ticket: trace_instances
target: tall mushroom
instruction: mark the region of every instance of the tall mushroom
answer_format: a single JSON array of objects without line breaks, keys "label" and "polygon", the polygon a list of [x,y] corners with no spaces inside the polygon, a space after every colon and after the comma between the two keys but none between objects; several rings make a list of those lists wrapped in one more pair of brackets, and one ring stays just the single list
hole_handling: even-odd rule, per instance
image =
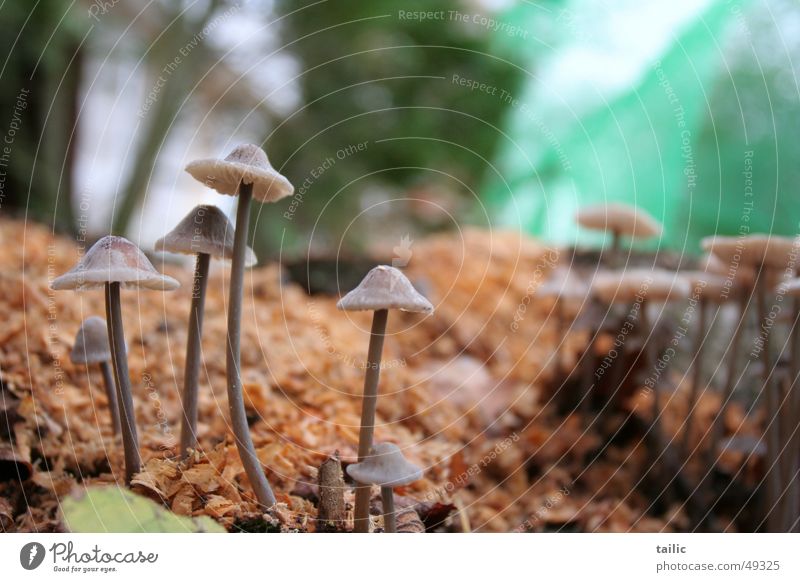
[{"label": "tall mushroom", "polygon": [[111,348],[115,380],[117,387],[125,460],[125,483],[130,484],[132,476],[140,470],[141,462],[125,345],[120,298],[120,288],[140,288],[167,291],[179,288],[178,281],[157,271],[138,247],[127,239],[116,236],[106,236],[97,241],[71,270],[53,280],[50,287],[54,290],[85,290],[103,287],[105,292],[107,330]]},{"label": "tall mushroom", "polygon": [[638,323],[644,347],[644,369],[653,373],[645,379],[645,385],[651,390],[652,424],[647,436],[654,444],[651,450],[653,465],[663,456],[663,465],[667,473],[660,475],[666,489],[668,483],[674,482],[681,494],[691,499],[691,491],[680,471],[681,465],[676,456],[674,450],[666,440],[661,424],[660,379],[668,361],[659,370],[656,361],[658,356],[656,352],[657,342],[653,323],[648,319],[648,305],[653,301],[666,303],[670,301],[686,299],[690,292],[688,281],[671,272],[659,269],[631,269],[626,271],[601,273],[594,279],[592,289],[599,299],[608,304],[618,302],[638,306]]},{"label": "tall mushroom", "polygon": [[352,464],[347,467],[347,473],[358,483],[369,485],[377,485],[381,487],[382,505],[384,520],[384,532],[389,533],[397,533],[394,503],[393,488],[403,486],[421,479],[423,473],[421,469],[406,460],[398,446],[392,443],[378,443],[370,452],[369,456],[364,460],[356,464]]},{"label": "tall mushroom", "polygon": [[768,531],[778,531],[781,517],[777,507],[781,497],[779,472],[776,466],[780,450],[779,422],[777,418],[778,400],[775,383],[771,381],[773,363],[770,351],[770,337],[771,333],[770,310],[767,305],[767,293],[774,290],[775,281],[787,272],[794,273],[797,267],[797,246],[800,239],[762,234],[740,237],[713,236],[705,238],[701,243],[704,250],[731,264],[749,266],[757,271],[756,297],[759,325],[759,337],[753,351],[761,358],[762,372],[762,395],[764,399],[768,422],[765,432],[767,447],[764,505]]},{"label": "tall mushroom", "polygon": [[729,296],[726,279],[720,275],[702,270],[681,273],[691,286],[691,299],[695,301],[697,306],[696,322],[694,326],[695,342],[693,353],[692,377],[686,416],[680,452],[683,458],[688,454],[693,432],[693,425],[695,409],[700,393],[700,387],[703,381],[704,362],[706,349],[708,309],[710,302],[719,304],[725,302]]},{"label": "tall mushroom", "polygon": [[[337,304],[338,309],[346,311],[374,311],[368,353],[363,394],[358,453],[359,462],[364,461],[372,448],[382,352],[389,309],[429,314],[433,311],[433,307],[429,301],[415,290],[412,284],[398,268],[382,265],[372,269],[357,287],[344,296]],[[369,530],[369,485],[361,484],[356,487],[355,514],[355,531],[365,533]]]},{"label": "tall mushroom", "polygon": [[613,262],[617,262],[620,257],[621,237],[625,236],[635,239],[648,239],[661,235],[662,227],[655,218],[642,209],[625,204],[617,203],[610,203],[583,207],[576,214],[576,223],[588,229],[610,233],[612,237],[612,243],[611,254]]},{"label": "tall mushroom", "polygon": [[[198,388],[201,356],[201,342],[206,291],[210,258],[230,259],[233,255],[234,239],[234,229],[227,217],[220,209],[212,205],[198,205],[167,234],[155,243],[155,250],[180,254],[197,255],[193,279],[192,296],[187,336],[187,344],[182,401],[183,416],[180,445],[181,458],[186,458],[189,450],[197,447]],[[246,250],[245,266],[249,267],[256,263],[256,256],[248,246]]]},{"label": "tall mushroom", "polygon": [[732,400],[737,381],[737,372],[741,342],[745,325],[745,317],[749,301],[754,287],[756,276],[755,272],[752,268],[742,265],[730,266],[714,255],[709,253],[702,258],[700,266],[705,272],[718,275],[724,278],[728,296],[736,301],[736,306],[738,318],[726,353],[727,361],[723,391],[720,404],[709,428],[709,442],[706,463],[709,469],[717,463],[717,456],[722,436],[724,420],[728,405]]},{"label": "tall mushroom", "polygon": [[116,388],[111,367],[112,355],[109,340],[107,324],[101,317],[91,316],[83,321],[77,333],[73,347],[70,354],[70,360],[73,364],[87,366],[97,364],[102,374],[112,422],[113,434],[120,434],[120,420]]},{"label": "tall mushroom", "polygon": [[224,159],[205,159],[194,161],[187,165],[186,171],[199,181],[222,194],[239,197],[231,268],[228,313],[226,370],[229,407],[233,432],[240,458],[258,501],[264,507],[274,506],[276,500],[256,453],[249,430],[243,396],[240,366],[241,360],[241,324],[246,245],[250,214],[253,199],[263,203],[274,202],[292,194],[294,189],[290,182],[272,167],[265,152],[257,145],[245,144],[237,147]]}]

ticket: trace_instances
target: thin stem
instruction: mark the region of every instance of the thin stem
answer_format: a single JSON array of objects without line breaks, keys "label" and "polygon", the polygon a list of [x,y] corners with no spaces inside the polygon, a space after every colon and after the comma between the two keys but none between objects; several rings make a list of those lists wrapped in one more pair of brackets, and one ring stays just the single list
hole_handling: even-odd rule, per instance
[{"label": "thin stem", "polygon": [[776,466],[779,448],[777,427],[778,423],[777,412],[777,404],[771,381],[770,332],[767,326],[768,310],[766,303],[767,274],[766,268],[762,266],[757,287],[758,324],[759,328],[758,333],[762,339],[760,356],[762,367],[762,391],[766,406],[766,442],[767,446],[766,469],[764,478],[766,486],[765,508],[766,512],[767,529],[772,532],[777,530],[776,523],[779,519],[779,508],[777,504],[780,496],[778,471]]},{"label": "thin stem", "polygon": [[[361,424],[359,437],[358,462],[364,461],[372,449],[382,353],[388,314],[388,310],[382,309],[374,312],[369,345],[362,403]],[[354,532],[363,533],[369,533],[369,516],[370,486],[365,484],[358,484],[356,488]]]},{"label": "thin stem", "polygon": [[118,392],[118,402],[125,461],[125,484],[129,485],[134,474],[140,472],[141,462],[135,417],[125,344],[120,299],[120,283],[114,282],[105,284],[108,334],[111,348],[115,380]]},{"label": "thin stem", "polygon": [[210,259],[210,254],[200,252],[197,256],[192,289],[192,300],[188,326],[187,349],[184,376],[184,386],[182,398],[183,418],[181,434],[181,458],[186,459],[189,449],[196,449],[197,443],[198,391],[201,356],[201,342],[204,313],[204,307]]},{"label": "thin stem", "polygon": [[117,395],[116,386],[114,379],[112,367],[108,361],[99,363],[99,365],[103,378],[105,390],[108,402],[108,406],[112,422],[113,432],[115,435],[120,433],[120,414]]},{"label": "thin stem", "polygon": [[394,505],[393,489],[390,487],[381,487],[382,503],[384,518],[384,531],[387,533],[396,533],[397,530],[396,525],[396,517]]},{"label": "thin stem", "polygon": [[718,461],[718,449],[724,426],[725,413],[732,399],[736,384],[736,378],[739,361],[738,357],[741,350],[741,340],[743,336],[743,330],[746,324],[746,313],[749,296],[746,292],[742,291],[738,298],[739,320],[733,334],[730,345],[730,351],[727,355],[728,359],[726,374],[726,383],[723,391],[721,404],[711,424],[707,464],[710,470]]},{"label": "thin stem", "polygon": [[230,280],[230,288],[227,336],[227,358],[226,367],[229,409],[236,445],[246,473],[259,503],[266,508],[275,505],[276,500],[259,461],[249,430],[244,403],[240,371],[241,349],[241,326],[246,242],[252,199],[252,184],[241,183],[239,187],[239,195]]},{"label": "thin stem", "polygon": [[680,451],[681,458],[685,458],[688,454],[692,435],[695,410],[699,395],[701,382],[703,377],[703,365],[706,329],[706,314],[708,302],[707,298],[700,296],[698,307],[698,322],[696,328],[695,349],[695,358],[692,377],[692,384],[690,388],[690,392],[687,415],[684,426],[684,432],[681,444]]}]

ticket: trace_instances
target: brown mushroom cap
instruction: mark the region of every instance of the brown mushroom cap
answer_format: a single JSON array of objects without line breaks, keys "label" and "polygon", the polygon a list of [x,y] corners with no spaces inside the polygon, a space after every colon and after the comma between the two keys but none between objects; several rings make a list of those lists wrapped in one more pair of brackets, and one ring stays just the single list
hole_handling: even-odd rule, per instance
[{"label": "brown mushroom cap", "polygon": [[[154,244],[154,250],[180,254],[207,254],[216,258],[231,259],[233,254],[234,238],[234,227],[228,218],[218,207],[211,205],[198,205],[191,211],[168,233]],[[256,255],[251,248],[247,247],[246,251],[245,266],[249,267],[255,265],[257,261]]]},{"label": "brown mushroom cap", "polygon": [[108,336],[106,321],[102,318],[97,316],[91,316],[83,321],[77,333],[73,347],[70,354],[70,361],[75,364],[94,364],[111,361],[112,356]]},{"label": "brown mushroom cap", "polygon": [[758,234],[741,237],[723,236],[713,236],[704,238],[701,243],[703,249],[716,255],[724,262],[759,267],[763,265],[769,268],[780,269],[788,267],[793,260],[797,260],[796,255],[800,239],[788,237]]},{"label": "brown mushroom cap", "polygon": [[380,443],[375,445],[370,454],[364,461],[347,466],[347,473],[355,480],[360,483],[388,487],[399,487],[416,481],[422,478],[423,470],[406,460],[398,446],[392,443]]},{"label": "brown mushroom cap", "polygon": [[352,290],[339,300],[336,308],[346,311],[354,311],[392,309],[397,309],[409,312],[430,313],[434,310],[432,305],[425,297],[418,293],[406,276],[397,268],[385,265],[381,265],[372,269],[356,288]]},{"label": "brown mushroom cap", "polygon": [[294,193],[293,185],[272,167],[265,152],[258,146],[251,144],[244,144],[235,148],[224,160],[216,159],[202,159],[191,162],[185,168],[195,179],[222,194],[237,196],[240,183],[253,184],[253,197],[260,202],[275,202]]},{"label": "brown mushroom cap", "polygon": [[597,298],[606,303],[629,303],[634,301],[640,296],[642,300],[663,301],[688,298],[691,293],[691,287],[688,280],[673,272],[661,269],[631,269],[623,271],[611,271],[601,272],[596,275],[592,283],[592,292]]},{"label": "brown mushroom cap", "polygon": [[54,290],[85,290],[101,287],[107,283],[120,283],[123,288],[144,288],[158,290],[173,290],[179,287],[178,281],[157,271],[144,254],[137,246],[125,238],[116,236],[106,236],[97,241],[71,270],[53,280],[50,287]]},{"label": "brown mushroom cap", "polygon": [[662,228],[659,222],[644,210],[624,204],[616,203],[594,205],[579,209],[575,216],[578,224],[589,229],[607,232],[615,232],[621,235],[642,239],[655,237],[661,234]]}]

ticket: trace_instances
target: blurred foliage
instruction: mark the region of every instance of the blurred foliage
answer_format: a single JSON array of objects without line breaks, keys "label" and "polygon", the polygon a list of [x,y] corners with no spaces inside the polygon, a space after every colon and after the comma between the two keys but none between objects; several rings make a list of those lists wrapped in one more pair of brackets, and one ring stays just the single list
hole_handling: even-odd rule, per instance
[{"label": "blurred foliage", "polygon": [[71,230],[75,228],[71,205],[73,159],[77,136],[75,132],[79,89],[79,72],[83,54],[79,48],[87,26],[69,15],[67,8],[61,0],[42,0],[36,3],[18,2],[4,3],[0,11],[0,49],[5,57],[0,77],[3,89],[0,93],[0,131],[3,135],[3,146],[8,148],[5,163],[1,210],[20,214],[24,211],[30,218],[53,224],[59,230]]},{"label": "blurred foliage", "polygon": [[[630,84],[604,91],[591,81],[574,94],[531,82],[523,95],[529,111],[516,110],[509,125],[510,140],[504,144],[499,159],[500,177],[491,177],[485,190],[499,223],[516,225],[545,238],[568,244],[598,238],[576,228],[573,214],[580,205],[619,200],[643,207],[666,224],[659,246],[697,254],[701,237],[717,233],[769,232],[790,235],[800,231],[800,212],[795,193],[800,175],[800,141],[800,105],[794,65],[800,55],[800,41],[796,32],[800,23],[800,8],[791,0],[742,1],[710,0],[678,27],[654,57],[641,61]],[[570,0],[562,13],[552,15],[552,30],[562,38],[561,44],[547,60],[556,63],[564,51],[586,50],[586,54],[600,54],[619,37],[618,24],[600,15],[594,19],[586,1]],[[528,4],[517,11],[516,17],[528,21],[540,15]],[[644,11],[660,4],[655,0],[644,2],[618,1]],[[520,44],[532,61],[547,67],[539,53]]]},{"label": "blurred foliage", "polygon": [[[302,248],[309,231],[319,219],[324,233],[315,233],[314,243],[321,247],[343,241],[351,249],[383,234],[394,243],[410,228],[428,229],[453,228],[462,217],[449,218],[443,210],[465,213],[477,203],[478,193],[471,189],[481,180],[502,136],[498,130],[506,110],[499,98],[476,98],[475,92],[453,82],[453,75],[513,91],[521,81],[520,71],[502,60],[510,56],[510,50],[496,45],[496,35],[480,25],[450,19],[449,11],[459,10],[471,17],[476,7],[467,2],[454,3],[442,0],[384,0],[371,2],[336,0],[318,3],[277,2],[278,12],[286,14],[280,25],[283,43],[301,62],[298,81],[304,104],[270,135],[267,148],[274,161],[302,192],[303,199],[289,224],[282,216],[291,203],[281,205],[281,212],[264,212],[257,220],[269,223],[258,231],[276,245],[284,227],[289,227],[287,245]],[[415,20],[404,14],[439,12],[444,18]],[[366,146],[353,154],[342,153],[357,143]],[[333,160],[332,170],[317,170],[328,160]]]}]

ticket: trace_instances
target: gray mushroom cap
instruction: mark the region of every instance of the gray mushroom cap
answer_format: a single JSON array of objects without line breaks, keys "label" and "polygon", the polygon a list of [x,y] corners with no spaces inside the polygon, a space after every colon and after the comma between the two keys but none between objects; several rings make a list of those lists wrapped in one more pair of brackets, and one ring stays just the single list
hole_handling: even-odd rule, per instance
[{"label": "gray mushroom cap", "polygon": [[644,210],[629,205],[616,203],[589,206],[579,209],[576,215],[576,222],[587,229],[609,232],[615,232],[619,234],[641,239],[650,238],[660,235],[662,231],[661,224]]},{"label": "gray mushroom cap", "polygon": [[83,321],[76,335],[75,341],[70,356],[70,361],[75,364],[95,364],[110,361],[112,356],[108,339],[108,335],[106,323],[103,318],[96,316],[91,316]]},{"label": "gray mushroom cap", "polygon": [[359,463],[349,465],[346,470],[349,475],[359,483],[377,485],[384,487],[399,487],[416,481],[422,478],[423,470],[406,460],[398,446],[392,443],[379,443],[373,447],[369,457]]},{"label": "gray mushroom cap", "polygon": [[372,269],[356,288],[352,290],[339,300],[336,308],[346,311],[354,311],[392,309],[397,309],[408,312],[429,313],[433,312],[433,306],[425,297],[418,293],[406,276],[397,268],[385,265],[381,265]]},{"label": "gray mushroom cap", "polygon": [[240,183],[253,184],[253,197],[260,202],[275,202],[294,193],[294,189],[291,183],[272,167],[265,152],[258,146],[251,144],[244,144],[235,148],[224,160],[216,159],[204,159],[193,161],[186,166],[186,171],[200,182],[222,194],[237,196]]},{"label": "gray mushroom cap", "polygon": [[[234,237],[234,227],[228,218],[218,207],[211,205],[199,205],[190,211],[169,233],[155,242],[154,250],[180,254],[207,254],[216,258],[231,259],[233,255]],[[257,261],[256,255],[251,248],[247,247],[246,251],[245,266],[249,267],[255,265]]]},{"label": "gray mushroom cap", "polygon": [[546,281],[536,289],[536,297],[549,298],[562,300],[579,299],[583,299],[589,294],[590,286],[571,269],[565,266],[559,266],[554,269]]},{"label": "gray mushroom cap", "polygon": [[97,241],[84,255],[75,267],[66,273],[54,279],[51,284],[52,290],[87,290],[101,287],[108,283],[120,283],[123,288],[143,288],[168,291],[179,287],[178,281],[157,271],[144,254],[137,246],[125,238],[116,236],[106,236]]}]

